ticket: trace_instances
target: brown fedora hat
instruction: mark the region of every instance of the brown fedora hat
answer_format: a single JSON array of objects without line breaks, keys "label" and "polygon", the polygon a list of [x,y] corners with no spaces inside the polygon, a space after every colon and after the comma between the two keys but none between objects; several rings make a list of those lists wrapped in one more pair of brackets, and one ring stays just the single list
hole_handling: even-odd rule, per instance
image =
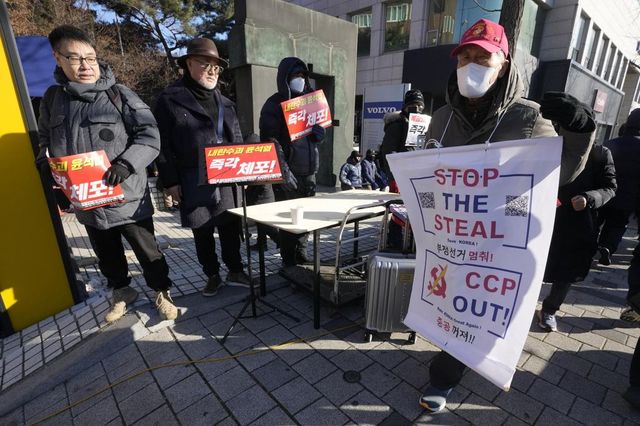
[{"label": "brown fedora hat", "polygon": [[186,54],[177,59],[177,62],[182,68],[186,68],[186,64],[185,60],[190,56],[203,56],[215,59],[221,66],[228,66],[228,62],[220,57],[216,45],[211,39],[205,38],[197,38],[190,41],[187,45],[187,50]]}]

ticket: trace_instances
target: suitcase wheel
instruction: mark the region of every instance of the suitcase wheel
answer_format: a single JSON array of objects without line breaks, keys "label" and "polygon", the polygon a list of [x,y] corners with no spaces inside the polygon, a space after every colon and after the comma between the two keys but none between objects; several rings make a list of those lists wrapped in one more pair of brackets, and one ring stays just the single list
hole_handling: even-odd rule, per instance
[{"label": "suitcase wheel", "polygon": [[416,340],[416,334],[415,332],[411,332],[407,340],[408,343],[411,344],[415,344]]},{"label": "suitcase wheel", "polygon": [[371,343],[373,339],[373,333],[368,331],[367,330],[364,334],[364,339],[365,343]]}]

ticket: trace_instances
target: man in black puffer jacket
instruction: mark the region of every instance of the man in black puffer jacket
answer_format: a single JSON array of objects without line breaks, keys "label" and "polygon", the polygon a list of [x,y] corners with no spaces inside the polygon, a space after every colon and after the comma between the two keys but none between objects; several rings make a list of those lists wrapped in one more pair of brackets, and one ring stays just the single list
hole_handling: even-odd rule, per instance
[{"label": "man in black puffer jacket", "polygon": [[380,150],[383,169],[390,182],[390,192],[398,192],[396,184],[390,169],[386,161],[386,155],[397,152],[406,152],[414,149],[414,147],[406,146],[405,143],[407,137],[409,121],[409,114],[414,113],[421,114],[425,107],[423,93],[419,90],[410,90],[405,93],[402,110],[398,112],[387,113],[384,118],[384,135]]},{"label": "man in black puffer jacket", "polygon": [[[273,185],[276,201],[314,196],[316,189],[316,175],[319,165],[319,155],[317,145],[324,140],[325,132],[324,128],[318,125],[314,125],[311,133],[307,136],[297,140],[291,141],[284,115],[280,104],[284,101],[312,92],[308,77],[308,68],[303,61],[295,57],[285,57],[279,64],[277,76],[277,83],[278,91],[268,98],[262,108],[259,121],[260,135],[260,140],[267,140],[273,138],[278,141],[283,150],[287,164],[297,182],[297,188],[294,192],[282,185]],[[294,266],[301,263],[308,263],[307,250],[307,234],[298,236],[284,231],[280,233],[281,253],[284,266]]]}]

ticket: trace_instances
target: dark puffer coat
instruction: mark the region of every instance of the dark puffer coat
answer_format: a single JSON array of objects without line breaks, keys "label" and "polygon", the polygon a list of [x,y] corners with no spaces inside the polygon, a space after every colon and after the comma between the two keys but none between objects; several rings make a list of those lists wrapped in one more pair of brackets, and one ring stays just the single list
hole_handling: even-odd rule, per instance
[{"label": "dark puffer coat", "polygon": [[[597,248],[597,240],[598,230],[596,209],[604,205],[615,195],[616,187],[616,172],[610,150],[602,146],[593,146],[584,169],[573,182],[560,187],[558,191],[558,199],[561,205],[557,207],[553,233],[544,278],[544,282],[573,282],[582,281],[589,272],[593,255]],[[572,206],[571,198],[577,195],[584,195],[587,200],[587,208],[581,211],[575,211]]]},{"label": "dark puffer coat", "polygon": [[[317,140],[312,133],[306,137],[292,142],[289,135],[284,115],[280,103],[293,97],[287,83],[292,70],[299,68],[308,71],[306,64],[298,58],[289,57],[283,59],[279,64],[277,76],[277,83],[278,91],[268,98],[262,108],[259,121],[260,139],[264,141],[273,138],[279,142],[284,152],[285,158],[291,171],[295,176],[306,176],[313,175],[319,170],[319,154],[317,146],[323,140]],[[313,91],[306,76],[304,94]]]},{"label": "dark puffer coat", "polygon": [[610,149],[615,165],[618,189],[614,198],[610,203],[610,207],[631,212],[636,210],[640,203],[640,134],[637,133],[640,128],[640,123],[635,123],[636,128],[627,128],[627,132],[621,137],[610,140],[603,144]]},{"label": "dark puffer coat", "polygon": [[[161,139],[161,151],[157,161],[159,172],[165,188],[180,184],[183,198],[180,206],[182,226],[193,228],[212,225],[215,217],[228,209],[236,207],[235,187],[227,185],[218,186],[207,184],[204,152],[204,148],[216,144],[217,123],[206,112],[186,86],[183,81],[179,80],[164,90],[158,99],[154,113],[158,122]],[[224,110],[223,123],[223,143],[242,143],[243,140],[233,102],[222,96],[216,88],[216,96],[218,100],[218,109]]]},{"label": "dark puffer coat", "polygon": [[126,201],[86,211],[76,210],[76,217],[82,224],[103,230],[149,218],[154,214],[147,182],[146,167],[157,157],[160,143],[156,121],[149,108],[133,91],[122,85],[117,85],[117,89],[122,101],[122,115],[107,94],[106,90],[116,85],[114,74],[108,65],[100,63],[101,76],[95,84],[85,84],[70,82],[58,66],[54,74],[60,86],[51,86],[45,94],[40,106],[39,126],[39,143],[41,148],[47,148],[50,157],[66,156],[100,150],[104,150],[111,163],[117,160],[126,161],[134,171],[121,185]]}]

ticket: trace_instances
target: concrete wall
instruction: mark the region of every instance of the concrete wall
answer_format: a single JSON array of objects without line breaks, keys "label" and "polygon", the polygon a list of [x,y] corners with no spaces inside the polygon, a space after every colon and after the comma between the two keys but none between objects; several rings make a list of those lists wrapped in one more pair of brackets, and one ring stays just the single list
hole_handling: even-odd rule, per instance
[{"label": "concrete wall", "polygon": [[268,97],[277,91],[276,82],[277,67],[282,58],[289,56],[298,57],[313,67],[311,78],[315,78],[327,95],[334,120],[339,120],[339,126],[328,129],[325,143],[321,145],[321,168],[318,174],[318,182],[325,185],[335,185],[335,176],[352,148],[353,138],[357,43],[357,27],[353,23],[279,0],[235,0],[236,23],[230,34],[230,66],[236,71],[237,103],[243,133],[259,132],[258,123],[260,109]]}]

